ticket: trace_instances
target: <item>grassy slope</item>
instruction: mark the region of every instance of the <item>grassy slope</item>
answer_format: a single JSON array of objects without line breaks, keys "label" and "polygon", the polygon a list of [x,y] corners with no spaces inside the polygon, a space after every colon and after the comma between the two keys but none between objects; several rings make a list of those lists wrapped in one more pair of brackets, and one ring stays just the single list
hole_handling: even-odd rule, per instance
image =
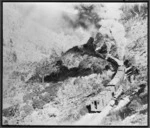
[{"label": "grassy slope", "polygon": [[[20,104],[19,108],[19,112],[16,112],[15,116],[7,118],[9,124],[46,124],[56,124],[61,123],[65,120],[72,121],[78,120],[82,116],[86,114],[87,112],[84,106],[91,98],[85,98],[85,96],[100,88],[103,88],[103,84],[101,80],[105,78],[107,83],[111,79],[104,74],[102,76],[95,74],[86,77],[78,78],[67,79],[62,83],[58,83],[55,85],[51,84],[53,83],[47,84],[33,83],[25,84],[21,79],[19,74],[12,75],[12,72],[16,70],[15,66],[11,65],[7,65],[3,64],[7,67],[4,67],[4,72],[5,82],[4,86],[9,85],[5,88],[7,92],[5,94],[7,98],[3,101],[13,104]],[[43,57],[43,51],[47,56],[51,47],[51,42],[55,41],[57,45],[57,43],[64,42],[71,43],[70,47],[78,42],[83,43],[86,39],[87,35],[82,38],[80,31],[76,31],[77,35],[71,32],[71,35],[66,35],[63,33],[56,33],[39,26],[39,24],[29,20],[24,26],[21,30],[17,30],[23,35],[18,35],[13,37],[15,44],[15,49],[17,54],[20,59],[24,60],[35,61],[36,58],[40,59],[40,56]],[[135,20],[130,23],[126,24],[126,27],[131,28],[128,32],[127,37],[130,42],[127,50],[128,52],[127,58],[131,58],[135,66],[139,67],[140,71],[139,79],[137,79],[136,83],[146,82],[147,78],[147,63],[146,59],[147,55],[147,28],[145,20]],[[27,72],[31,66],[30,67],[27,63],[23,64],[18,63],[19,72]],[[41,39],[39,40],[33,35],[32,40],[28,40],[33,33]],[[60,86],[60,89],[58,89],[58,93],[56,95],[56,86]],[[127,121],[121,121],[116,123],[124,124]],[[33,29],[28,33],[28,29],[32,26]],[[9,43],[8,35],[6,43]],[[107,124],[111,122],[109,118]],[[42,48],[43,43],[46,47]],[[6,44],[6,49],[9,47]],[[29,56],[33,53],[34,52],[33,56]],[[129,124],[133,121],[128,121]],[[50,45],[49,44],[49,40],[51,40]],[[43,33],[47,33],[44,36]],[[81,37],[78,38],[79,34]],[[8,7],[8,12],[10,11]],[[16,14],[17,16],[21,14]],[[8,32],[6,29],[6,34]],[[33,108],[33,103],[35,108]],[[135,122],[131,124],[136,124]],[[74,35],[72,38],[72,34]],[[139,117],[140,115],[136,115]],[[48,101],[51,100],[51,102]]]}]

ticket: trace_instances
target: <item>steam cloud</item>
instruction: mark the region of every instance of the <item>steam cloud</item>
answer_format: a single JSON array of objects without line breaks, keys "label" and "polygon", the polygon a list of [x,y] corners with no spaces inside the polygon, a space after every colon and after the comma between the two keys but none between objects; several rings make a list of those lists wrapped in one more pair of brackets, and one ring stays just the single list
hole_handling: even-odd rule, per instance
[{"label": "steam cloud", "polygon": [[[29,59],[29,54],[33,54],[32,52],[30,53],[30,51],[34,51],[33,47],[38,46],[41,50],[43,46],[48,51],[50,50],[47,48],[53,48],[51,47],[58,48],[56,47],[62,48],[64,52],[65,51],[70,48],[76,45],[80,45],[86,43],[90,36],[94,36],[97,32],[97,28],[96,24],[98,23],[97,20],[99,20],[103,19],[103,21],[108,20],[120,19],[120,12],[119,10],[120,4],[110,3],[112,4],[104,3],[95,3],[97,4],[92,3],[88,3],[84,4],[89,6],[93,5],[95,6],[95,8],[91,16],[94,16],[95,20],[90,20],[92,19],[88,18],[84,21],[85,20],[79,22],[79,11],[74,7],[82,5],[80,4],[82,3],[54,3],[50,2],[50,3],[8,3],[4,5],[4,27],[5,31],[3,35],[7,35],[13,25],[8,22],[7,17],[8,19],[10,14],[12,19],[14,19],[16,33],[13,33],[14,37],[13,40],[16,44],[16,49],[20,50],[20,52],[18,52],[18,58],[20,54],[20,60],[26,52]],[[21,53],[24,49],[24,46],[27,50],[26,51]],[[17,17],[19,13],[20,17]],[[5,41],[8,37],[6,36]],[[19,26],[20,26],[22,27],[20,29]],[[9,12],[9,14],[6,13]],[[19,29],[17,29],[18,26]],[[11,10],[13,9],[14,11]],[[98,17],[99,19],[96,18]],[[21,18],[21,23],[20,21]],[[37,54],[36,52],[35,55]]]}]

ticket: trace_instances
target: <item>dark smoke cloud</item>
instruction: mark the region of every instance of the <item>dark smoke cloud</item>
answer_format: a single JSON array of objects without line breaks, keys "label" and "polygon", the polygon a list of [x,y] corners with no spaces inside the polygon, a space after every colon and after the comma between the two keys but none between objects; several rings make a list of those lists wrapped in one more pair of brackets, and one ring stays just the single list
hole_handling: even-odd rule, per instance
[{"label": "dark smoke cloud", "polygon": [[[99,16],[97,11],[96,10],[96,6],[93,4],[78,4],[80,5],[76,5],[73,7],[76,12],[77,12],[75,16],[74,14],[74,17],[71,16],[66,13],[63,14],[63,19],[67,22],[69,26],[75,29],[81,27],[84,29],[88,29],[92,26],[96,27],[94,28],[99,28],[98,22],[101,20],[101,17]],[[103,6],[100,6],[100,8],[103,8]]]}]

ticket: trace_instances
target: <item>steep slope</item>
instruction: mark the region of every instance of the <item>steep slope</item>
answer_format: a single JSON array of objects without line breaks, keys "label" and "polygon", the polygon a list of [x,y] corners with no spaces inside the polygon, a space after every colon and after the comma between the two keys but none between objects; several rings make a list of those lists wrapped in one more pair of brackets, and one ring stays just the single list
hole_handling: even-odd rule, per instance
[{"label": "steep slope", "polygon": [[[7,125],[13,124],[16,125],[62,125],[73,125],[71,124],[80,125],[78,124],[89,125],[128,125],[126,124],[137,125],[140,121],[142,125],[147,125],[147,46],[147,19],[138,19],[133,19],[126,23],[125,25],[127,32],[126,38],[128,38],[129,44],[126,50],[126,57],[132,65],[136,67],[140,70],[140,73],[132,84],[127,80],[121,83],[123,90],[123,94],[116,100],[117,104],[113,107],[107,106],[102,117],[99,113],[89,113],[87,106],[94,100],[99,98],[108,102],[112,96],[106,89],[109,83],[112,79],[118,68],[118,65],[113,60],[109,59],[108,61],[104,60],[106,51],[106,47],[103,47],[103,56],[100,56],[95,53],[93,46],[90,42],[88,34],[84,33],[80,34],[81,30],[70,32],[70,36],[63,33],[59,34],[49,30],[38,23],[30,20],[23,26],[25,28],[17,31],[24,34],[12,40],[8,40],[4,47],[6,54],[5,59],[10,55],[6,53],[11,48],[11,43],[14,42],[16,50],[12,56],[14,63],[6,66],[4,62],[5,67],[4,72],[5,76],[5,80],[4,86],[8,84],[4,92],[3,117],[3,123]],[[68,42],[72,44],[65,49],[66,52],[61,53],[60,49],[58,54],[54,49],[53,55],[49,56],[49,50],[51,46],[48,41],[57,43]],[[23,61],[27,59],[28,62],[18,63],[15,62],[15,52],[19,54]],[[135,96],[135,93],[141,85],[145,87],[139,94],[139,96]],[[34,32],[42,40],[38,41],[36,36],[30,37]],[[122,99],[127,99],[126,105],[122,106]],[[33,26],[33,29],[27,35],[28,29]],[[111,52],[115,57],[116,53],[116,49]],[[49,45],[49,47],[40,47],[44,44],[45,46]],[[16,16],[20,16],[21,15],[15,12]],[[117,81],[120,81],[120,77],[117,77]],[[22,56],[20,55],[25,52],[27,53]],[[105,96],[99,95],[103,92]],[[10,42],[10,47],[6,44]],[[40,57],[45,57],[41,61]],[[113,85],[109,86],[113,89]],[[34,63],[30,60],[36,61]],[[26,41],[29,43],[24,44]],[[30,55],[34,52],[33,56]],[[72,38],[72,32],[74,35]],[[108,107],[111,111],[108,111]],[[9,12],[11,12],[8,7]],[[6,76],[7,73],[8,79]]]}]

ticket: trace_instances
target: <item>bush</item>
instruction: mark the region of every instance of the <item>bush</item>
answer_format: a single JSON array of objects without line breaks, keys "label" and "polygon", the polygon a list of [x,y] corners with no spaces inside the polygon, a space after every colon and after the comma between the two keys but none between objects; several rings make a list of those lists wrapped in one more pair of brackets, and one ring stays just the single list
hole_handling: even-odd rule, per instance
[{"label": "bush", "polygon": [[121,9],[123,13],[122,14],[122,19],[126,21],[128,21],[133,18],[137,17],[141,17],[145,19],[147,15],[148,7],[147,9],[147,4],[145,3],[143,4],[133,4],[127,5],[129,4],[125,4],[119,9]]}]

